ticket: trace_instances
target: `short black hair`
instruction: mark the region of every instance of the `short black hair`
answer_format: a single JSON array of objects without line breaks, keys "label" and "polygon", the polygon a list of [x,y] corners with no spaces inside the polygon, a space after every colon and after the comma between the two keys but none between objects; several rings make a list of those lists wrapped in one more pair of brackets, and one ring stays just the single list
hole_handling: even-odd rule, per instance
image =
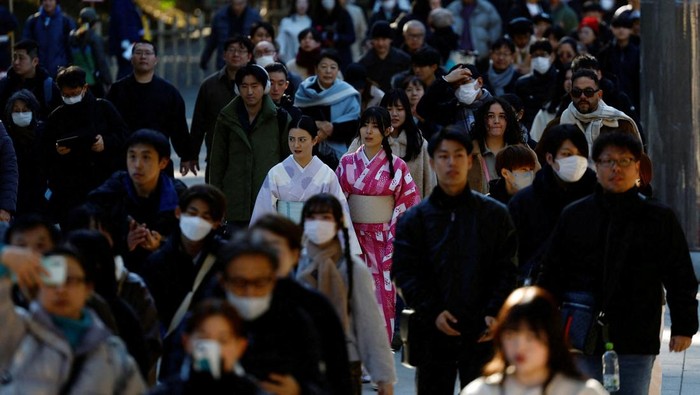
[{"label": "short black hair", "polygon": [[272,272],[276,272],[279,267],[279,259],[276,250],[269,245],[261,236],[249,231],[241,231],[234,235],[232,240],[221,248],[218,254],[218,260],[225,276],[226,269],[231,262],[236,259],[243,256],[258,256],[264,258],[270,265]]},{"label": "short black hair", "polygon": [[86,83],[86,72],[82,68],[73,65],[63,68],[63,67],[59,69],[56,79],[56,83],[60,89],[65,88],[72,88],[83,87]]},{"label": "short black hair", "polygon": [[94,285],[96,276],[96,266],[88,264],[86,259],[77,248],[69,244],[63,243],[44,254],[45,257],[52,256],[67,256],[73,258],[79,263],[85,274],[85,283]]},{"label": "short black hair", "polygon": [[235,35],[227,39],[224,43],[224,50],[228,49],[230,45],[235,44],[240,44],[245,47],[248,52],[252,54],[254,50],[254,46],[252,42],[248,37],[241,35]]},{"label": "short black hair", "polygon": [[515,35],[522,34],[534,34],[533,22],[529,18],[523,17],[518,17],[509,21],[507,27],[507,32],[511,37]]},{"label": "short black hair", "polygon": [[552,54],[553,50],[552,46],[548,39],[544,38],[543,38],[536,41],[531,45],[529,49],[529,53],[532,54],[536,51],[538,50],[542,50],[549,54]]},{"label": "short black hair", "polygon": [[506,47],[513,53],[515,52],[515,45],[511,39],[507,37],[504,36],[496,40],[490,47],[490,51],[495,51],[505,46]]},{"label": "short black hair", "polygon": [[528,146],[521,144],[505,146],[496,156],[495,166],[496,174],[500,177],[501,169],[506,169],[511,171],[522,167],[530,167],[535,168],[537,161],[534,153]]},{"label": "short black hair", "polygon": [[537,151],[541,152],[543,158],[544,154],[548,153],[555,157],[557,152],[566,140],[570,140],[574,146],[578,149],[581,156],[588,157],[589,151],[589,146],[585,135],[575,124],[561,124],[552,127],[545,132],[542,137],[537,146]]},{"label": "short black hair", "polygon": [[253,223],[250,228],[252,230],[264,230],[286,239],[288,245],[290,249],[302,250],[302,241],[303,232],[302,228],[297,224],[289,219],[278,214],[269,213],[262,216]]},{"label": "short black hair", "polygon": [[273,40],[274,40],[275,36],[275,30],[272,24],[269,23],[264,21],[260,21],[252,24],[249,32],[249,36],[252,38],[257,30],[260,28],[264,29],[269,33]]},{"label": "short black hair", "polygon": [[264,67],[268,74],[275,72],[280,72],[284,74],[287,80],[289,75],[287,67],[282,63],[278,62],[273,62]]},{"label": "short black hair", "polygon": [[76,249],[85,260],[83,267],[87,275],[88,267],[94,277],[91,282],[94,283],[96,292],[105,298],[117,297],[117,282],[115,276],[115,265],[111,247],[107,238],[98,230],[78,229],[68,233],[66,237],[66,244]]},{"label": "short black hair", "polygon": [[4,244],[9,245],[13,236],[16,234],[21,233],[42,227],[47,230],[54,245],[57,245],[61,240],[61,234],[58,228],[46,217],[36,213],[32,213],[16,216],[11,222],[4,235]]},{"label": "short black hair", "polygon": [[223,219],[226,207],[226,199],[224,193],[218,188],[210,184],[198,184],[190,187],[181,194],[179,201],[180,211],[185,212],[189,204],[195,199],[199,199],[205,202],[208,206],[211,216],[214,221],[219,221]]},{"label": "short black hair", "polygon": [[253,63],[250,63],[240,69],[236,72],[235,81],[236,86],[240,87],[245,77],[251,75],[264,87],[268,84],[269,80],[269,75],[265,69],[261,66]]},{"label": "short black hair", "polygon": [[416,51],[415,53],[411,55],[411,61],[412,65],[419,66],[430,66],[435,65],[439,66],[441,60],[440,53],[436,50],[430,47],[423,47]]},{"label": "short black hair", "polygon": [[25,50],[31,59],[38,57],[39,44],[34,40],[28,39],[24,39],[19,41],[13,46],[13,50]]},{"label": "short black hair", "polygon": [[205,299],[196,305],[192,311],[192,313],[185,322],[184,327],[184,333],[190,335],[194,333],[209,317],[220,316],[224,318],[230,325],[236,338],[246,338],[246,332],[245,323],[236,310],[231,304],[224,300],[220,299]]},{"label": "short black hair", "polygon": [[608,147],[612,146],[623,149],[627,149],[633,156],[636,161],[640,160],[643,150],[640,140],[631,134],[620,131],[615,130],[603,133],[593,142],[592,154],[592,158],[594,162],[598,161],[603,151]]},{"label": "short black hair", "polygon": [[430,158],[434,158],[434,154],[436,150],[443,141],[447,140],[454,141],[462,145],[466,150],[468,154],[471,154],[473,150],[472,142],[469,136],[465,133],[461,131],[448,129],[449,130],[442,130],[431,137],[428,146],[428,153]]},{"label": "short black hair", "polygon": [[322,39],[321,33],[317,30],[313,28],[309,27],[300,31],[297,36],[298,41],[300,44],[302,40],[309,34],[311,34],[314,40],[320,43]]},{"label": "short black hair", "polygon": [[572,60],[571,69],[573,73],[577,72],[584,69],[591,70],[600,71],[601,69],[599,61],[593,55],[589,54],[582,54],[577,56]]},{"label": "short black hair", "polygon": [[141,144],[151,146],[159,154],[159,159],[164,158],[170,158],[171,152],[170,144],[167,137],[161,132],[151,129],[140,129],[131,134],[127,139],[124,146],[127,150],[136,145]]},{"label": "short black hair", "polygon": [[597,75],[593,70],[583,68],[573,73],[571,80],[572,84],[578,79],[581,78],[588,78],[594,81],[596,87],[599,87],[599,80]]},{"label": "short black hair", "polygon": [[152,46],[154,53],[155,56],[158,56],[158,52],[157,47],[154,42],[151,41],[146,39],[140,39],[133,43],[131,50],[132,50],[132,54],[138,44],[144,44]]},{"label": "short black hair", "polygon": [[332,60],[338,64],[339,66],[342,64],[340,56],[338,52],[334,49],[324,49],[316,59],[315,67],[316,66],[318,66],[324,58],[326,58]]}]

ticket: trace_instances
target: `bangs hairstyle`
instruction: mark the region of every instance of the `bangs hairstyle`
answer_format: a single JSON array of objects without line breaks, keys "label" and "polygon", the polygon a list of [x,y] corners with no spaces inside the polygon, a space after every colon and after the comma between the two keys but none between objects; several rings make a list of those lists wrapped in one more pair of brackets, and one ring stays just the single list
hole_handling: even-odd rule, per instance
[{"label": "bangs hairstyle", "polygon": [[405,114],[405,118],[404,123],[400,126],[400,130],[406,134],[407,140],[406,153],[402,160],[408,162],[418,157],[421,152],[424,140],[422,134],[414,120],[411,111],[411,106],[408,97],[403,89],[394,89],[385,94],[380,102],[380,106],[387,109],[391,106],[399,106],[403,107]]},{"label": "bangs hairstyle", "polygon": [[496,173],[500,176],[502,168],[510,171],[524,167],[531,167],[534,169],[536,166],[536,161],[534,153],[527,146],[519,144],[507,146],[496,154],[495,167]]},{"label": "bangs hairstyle", "polygon": [[310,34],[312,35],[313,40],[319,43],[322,41],[322,37],[320,32],[313,28],[307,28],[302,30],[298,33],[297,38],[299,43]]},{"label": "bangs hairstyle", "polygon": [[230,242],[220,248],[217,258],[225,278],[227,267],[236,259],[243,256],[257,256],[267,260],[271,268],[272,272],[277,272],[279,265],[279,261],[277,251],[265,242],[263,238],[248,231],[240,231],[235,234]]},{"label": "bangs hairstyle", "polygon": [[263,29],[270,35],[274,42],[275,34],[275,30],[272,24],[269,23],[264,21],[259,21],[261,22],[254,23],[251,27],[249,32],[249,36],[252,38],[258,30],[262,28]]},{"label": "bangs hairstyle", "polygon": [[546,389],[553,376],[558,373],[577,379],[584,378],[575,366],[568,345],[565,340],[558,307],[553,298],[546,290],[535,286],[518,288],[510,294],[499,312],[494,330],[494,345],[495,353],[493,359],[484,367],[484,375],[491,375],[497,373],[504,373],[509,365],[504,352],[502,340],[505,331],[514,331],[529,330],[535,333],[536,337],[547,346],[549,355],[547,365],[550,371],[549,376],[544,385],[544,393],[547,393]]},{"label": "bangs hairstyle", "polygon": [[216,299],[206,299],[195,306],[190,317],[185,321],[184,328],[184,333],[191,335],[210,317],[219,316],[225,319],[229,324],[233,333],[235,338],[246,338],[246,332],[244,322],[234,307],[224,300]]},{"label": "bangs hairstyle", "polygon": [[301,250],[302,246],[301,242],[303,235],[302,228],[294,222],[289,219],[278,214],[269,213],[260,217],[250,228],[253,231],[258,230],[262,230],[270,232],[278,236],[285,238],[290,249],[295,250]]},{"label": "bangs hairstyle", "polygon": [[588,158],[589,154],[589,150],[588,143],[584,134],[575,124],[561,124],[545,129],[542,136],[535,149],[538,159],[543,166],[547,165],[546,154],[551,154],[553,158],[556,157],[557,152],[566,140],[569,140],[578,150],[581,156]]},{"label": "bangs hairstyle", "polygon": [[402,85],[402,89],[406,90],[409,86],[421,86],[425,92],[426,91],[427,91],[428,86],[420,79],[414,75],[409,75],[403,80]]},{"label": "bangs hairstyle", "polygon": [[190,187],[183,192],[179,200],[179,207],[183,214],[191,202],[197,199],[202,200],[208,207],[211,217],[213,221],[219,221],[223,220],[226,206],[226,199],[224,193],[218,188],[210,184],[199,184]]},{"label": "bangs hairstyle", "polygon": [[505,113],[507,125],[503,136],[504,140],[507,145],[512,145],[521,143],[525,143],[523,136],[518,123],[515,112],[511,104],[502,98],[496,97],[485,102],[477,111],[472,132],[472,138],[480,143],[482,149],[487,135],[487,125],[486,120],[492,105],[499,104]]},{"label": "bangs hairstyle", "polygon": [[643,150],[641,142],[634,136],[623,131],[616,130],[604,133],[603,133],[594,141],[592,149],[592,158],[594,162],[598,162],[600,156],[606,148],[611,146],[622,149],[627,149],[632,155],[636,161],[639,161],[642,155]]},{"label": "bangs hairstyle", "polygon": [[391,127],[391,121],[389,113],[385,108],[376,106],[368,108],[362,113],[357,134],[361,142],[361,136],[360,129],[371,122],[376,123],[380,131],[382,138],[381,144],[386,154],[389,166],[390,176],[393,179],[395,172],[393,164],[392,150],[390,146],[389,141],[385,133],[386,130]]},{"label": "bangs hairstyle", "polygon": [[66,243],[62,243],[53,249],[44,254],[44,257],[55,256],[59,256],[70,257],[76,260],[83,270],[85,274],[85,284],[95,284],[96,270],[95,265],[88,265],[85,258],[75,246]]},{"label": "bangs hairstyle", "polygon": [[171,153],[170,143],[165,135],[158,131],[151,129],[141,129],[132,133],[127,139],[124,145],[126,148],[127,153],[130,148],[137,145],[144,145],[149,146],[157,152],[159,160],[165,158],[169,160]]},{"label": "bangs hairstyle", "polygon": [[316,68],[320,64],[323,59],[328,59],[334,61],[340,68],[341,62],[340,56],[339,54],[336,50],[332,49],[324,49],[317,58],[315,64]]}]

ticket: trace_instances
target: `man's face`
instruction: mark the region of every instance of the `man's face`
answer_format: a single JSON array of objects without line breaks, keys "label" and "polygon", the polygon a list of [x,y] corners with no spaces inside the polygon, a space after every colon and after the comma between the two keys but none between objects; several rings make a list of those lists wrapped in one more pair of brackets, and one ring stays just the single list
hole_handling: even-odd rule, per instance
[{"label": "man's face", "polygon": [[603,151],[596,162],[596,166],[598,182],[607,193],[622,193],[627,191],[636,185],[636,183],[639,178],[640,162],[634,159],[634,157],[627,148],[623,148],[614,146],[608,146]]},{"label": "man's face", "polygon": [[624,27],[613,27],[612,30],[614,35],[617,40],[622,41],[628,41],[632,33],[632,29]]},{"label": "man's face", "polygon": [[94,288],[85,282],[85,273],[77,260],[69,256],[64,256],[67,262],[66,271],[66,280],[64,284],[59,286],[49,286],[42,284],[40,288],[39,297],[39,302],[44,309],[50,314],[57,316],[76,320],[81,318],[83,309]]},{"label": "man's face", "polygon": [[273,101],[278,102],[280,101],[289,84],[288,80],[283,72],[273,72],[269,73],[271,85],[270,92],[269,94]]},{"label": "man's face", "polygon": [[65,86],[60,88],[60,90],[62,97],[67,98],[72,97],[79,96],[83,97],[85,94],[87,90],[88,85],[86,84],[83,86],[73,87],[69,87]]},{"label": "man's face", "polygon": [[238,296],[245,297],[263,297],[269,295],[273,292],[276,281],[276,274],[273,270],[271,264],[265,256],[259,255],[243,255],[233,259],[227,264],[223,276],[223,286],[230,292]]},{"label": "man's face", "polygon": [[430,159],[430,164],[437,176],[438,182],[443,189],[458,189],[466,187],[468,172],[472,165],[472,157],[463,145],[453,140],[443,140],[436,149],[434,153],[434,157]]},{"label": "man's face", "polygon": [[42,0],[41,4],[44,11],[50,15],[51,15],[56,11],[57,5],[57,0]]},{"label": "man's face", "polygon": [[39,61],[37,57],[31,58],[27,51],[23,49],[19,49],[14,51],[13,56],[12,68],[18,76],[23,77],[28,77],[34,74]]},{"label": "man's face", "polygon": [[184,211],[180,211],[179,206],[176,210],[176,216],[178,219],[183,215],[192,217],[196,216],[201,218],[206,221],[212,224],[212,229],[217,229],[222,221],[217,218],[213,218],[211,210],[209,204],[204,200],[195,198],[191,200],[187,206]]},{"label": "man's face", "polygon": [[144,43],[138,43],[134,45],[131,61],[135,72],[142,74],[153,72],[158,61],[154,48],[152,45]]},{"label": "man's face", "polygon": [[385,57],[390,51],[392,39],[388,38],[384,38],[380,37],[372,39],[372,46],[376,53],[380,57]]},{"label": "man's face", "polygon": [[13,232],[9,241],[9,245],[28,248],[40,254],[44,254],[54,248],[54,244],[49,231],[45,226],[39,225],[37,227],[25,230]]},{"label": "man's face", "polygon": [[415,52],[423,46],[425,42],[425,34],[421,28],[417,27],[409,27],[403,33],[406,46],[410,52]]},{"label": "man's face", "polygon": [[518,33],[520,34],[515,34],[513,37],[513,42],[517,48],[524,48],[529,44],[531,35],[528,33]]},{"label": "man's face", "polygon": [[507,45],[505,45],[492,51],[491,52],[490,57],[494,70],[499,71],[505,70],[512,64],[514,60],[513,53]]},{"label": "man's face", "polygon": [[275,61],[277,60],[277,53],[275,48],[273,44],[269,42],[265,41],[258,43],[255,47],[254,52],[254,56],[256,59],[265,56],[272,56]]},{"label": "man's face", "polygon": [[[572,82],[572,88],[570,94],[573,103],[575,107],[580,113],[585,114],[593,112],[597,110],[599,101],[602,96],[602,92],[596,85],[592,79],[585,77],[580,77],[573,81]],[[592,93],[591,97],[587,96]]]},{"label": "man's face", "polygon": [[430,85],[435,77],[434,77],[436,69],[437,69],[437,65],[433,65],[423,66],[413,65],[412,68],[414,75],[422,81],[427,85]]},{"label": "man's face", "polygon": [[237,15],[241,15],[241,14],[244,10],[247,4],[247,0],[232,0],[231,5],[233,12]]},{"label": "man's face", "polygon": [[156,184],[161,171],[167,166],[168,158],[160,158],[157,152],[152,146],[144,144],[137,144],[128,148],[127,153],[127,169],[130,177],[133,183],[138,186],[147,186]]},{"label": "man's face", "polygon": [[231,43],[225,51],[223,57],[227,67],[233,69],[237,70],[241,68],[251,61],[253,53],[252,55],[243,44],[239,43]]},{"label": "man's face", "polygon": [[240,94],[244,102],[247,107],[254,107],[260,104],[264,95],[264,86],[252,75],[246,75],[243,79],[239,89]]}]

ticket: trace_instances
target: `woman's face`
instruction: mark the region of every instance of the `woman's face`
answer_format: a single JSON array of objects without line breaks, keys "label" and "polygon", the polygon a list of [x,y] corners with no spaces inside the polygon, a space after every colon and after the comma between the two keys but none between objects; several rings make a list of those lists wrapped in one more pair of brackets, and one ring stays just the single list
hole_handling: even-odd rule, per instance
[{"label": "woman's face", "polygon": [[308,8],[309,4],[308,0],[298,0],[295,2],[296,12],[297,14],[302,15],[306,15]]},{"label": "woman's face", "polygon": [[218,342],[220,346],[221,356],[224,371],[229,372],[233,371],[236,364],[241,357],[247,346],[247,342],[245,338],[237,336],[229,321],[221,315],[212,315],[204,320],[195,330],[191,335],[185,337],[186,349],[191,355],[197,340],[213,340]]},{"label": "woman's face", "polygon": [[399,102],[389,106],[388,105],[387,109],[391,117],[391,124],[394,129],[400,131],[406,119],[406,110],[403,105]]},{"label": "woman's face", "polygon": [[508,364],[515,367],[515,373],[516,377],[538,375],[548,370],[549,350],[545,340],[537,336],[535,332],[525,326],[521,326],[518,330],[506,329],[501,335],[501,343],[504,354]]},{"label": "woman's face", "polygon": [[327,58],[322,58],[320,62],[316,68],[316,72],[321,86],[327,89],[336,81],[339,70],[339,65],[334,60]]},{"label": "woman's face", "polygon": [[292,128],[289,132],[288,141],[289,147],[296,161],[304,163],[309,161],[312,157],[312,153],[313,147],[317,141],[317,139],[313,138],[309,132],[303,129],[297,128]]},{"label": "woman's face", "polygon": [[570,43],[562,43],[557,49],[557,56],[559,60],[562,64],[566,64],[571,62],[576,55],[574,48],[572,47]]},{"label": "woman's face", "polygon": [[384,131],[382,131],[376,121],[370,120],[360,128],[360,133],[362,141],[366,149],[373,151],[380,148],[384,137]]},{"label": "woman's face", "polygon": [[70,256],[61,255],[66,261],[66,279],[63,285],[55,286],[51,286],[43,284],[40,287],[39,302],[44,309],[50,314],[61,317],[77,320],[81,318],[83,309],[93,290],[93,286],[87,283],[84,270],[78,261],[74,258]]},{"label": "woman's face", "polygon": [[578,30],[578,36],[580,41],[585,45],[590,45],[594,42],[595,38],[596,38],[595,33],[590,27],[586,26],[583,27]]},{"label": "woman's face", "polygon": [[315,40],[313,37],[312,33],[308,33],[300,42],[300,48],[301,50],[306,52],[310,52],[320,47],[321,43]]},{"label": "woman's face", "polygon": [[272,42],[272,37],[268,30],[263,27],[258,27],[255,31],[251,38],[253,45],[257,45],[259,42],[264,41]]},{"label": "woman's face", "polygon": [[407,86],[405,91],[409,99],[409,103],[410,103],[413,109],[415,109],[418,103],[423,96],[425,92],[423,86],[418,83],[412,83]]},{"label": "woman's face", "polygon": [[507,126],[506,114],[502,106],[498,103],[493,103],[490,107],[488,112],[486,116],[486,124],[488,135],[494,137],[503,137]]},{"label": "woman's face", "polygon": [[31,112],[26,102],[18,99],[13,103],[12,110],[13,113],[27,112]]},{"label": "woman's face", "polygon": [[564,85],[564,89],[568,94],[571,90],[572,84],[572,77],[573,73],[571,69],[568,69],[565,74]]}]

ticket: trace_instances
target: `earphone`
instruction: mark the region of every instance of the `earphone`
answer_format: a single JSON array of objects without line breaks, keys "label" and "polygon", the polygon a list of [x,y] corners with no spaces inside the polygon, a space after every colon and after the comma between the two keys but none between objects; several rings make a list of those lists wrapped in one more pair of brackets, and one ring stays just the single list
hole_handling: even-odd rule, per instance
[{"label": "earphone", "polygon": [[[249,67],[254,66],[259,68],[263,71],[266,78],[266,81],[264,90],[264,94],[269,94],[271,87],[270,78],[268,72],[261,66],[257,64],[251,63],[244,67]],[[237,83],[234,83],[234,92],[236,96],[240,96],[240,91]]]}]

